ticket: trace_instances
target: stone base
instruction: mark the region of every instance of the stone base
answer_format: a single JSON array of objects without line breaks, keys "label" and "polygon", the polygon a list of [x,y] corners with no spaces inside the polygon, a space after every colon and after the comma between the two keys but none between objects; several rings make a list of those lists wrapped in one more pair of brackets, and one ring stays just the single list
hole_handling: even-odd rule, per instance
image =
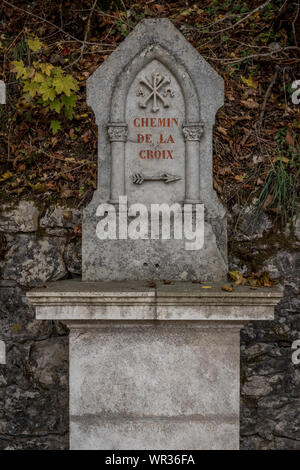
[{"label": "stone base", "polygon": [[133,322],[125,325],[121,322],[83,326],[70,324],[70,417],[72,449],[237,449],[239,445],[239,327],[218,324],[212,327],[201,322],[167,322],[160,324]]},{"label": "stone base", "polygon": [[218,284],[206,290],[191,282],[166,284],[158,282],[152,287],[147,283],[117,283],[65,281],[48,285],[48,289],[37,289],[27,294],[36,308],[38,318],[65,321],[70,328],[70,441],[71,449],[166,449],[184,450],[191,449],[239,449],[239,331],[245,321],[257,319],[265,320],[273,318],[274,305],[279,301],[282,294],[277,288],[252,290],[242,287],[231,293],[223,292]]}]

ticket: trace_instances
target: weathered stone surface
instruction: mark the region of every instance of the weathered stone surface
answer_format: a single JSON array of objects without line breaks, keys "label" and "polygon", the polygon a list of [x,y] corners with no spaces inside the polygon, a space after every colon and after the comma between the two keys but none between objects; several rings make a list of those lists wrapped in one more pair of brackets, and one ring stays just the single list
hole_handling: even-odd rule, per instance
[{"label": "weathered stone surface", "polygon": [[17,207],[13,208],[10,206],[6,205],[1,208],[0,217],[0,231],[11,232],[33,232],[37,230],[38,224],[39,212],[34,202],[30,201],[20,201]]},{"label": "weathered stone surface", "polygon": [[[134,30],[88,80],[88,102],[95,112],[100,137],[98,150],[99,166],[98,190],[94,194],[93,200],[84,211],[83,232],[83,280],[135,280],[140,279],[217,280],[227,273],[227,260],[226,212],[217,197],[212,185],[212,128],[217,110],[223,103],[223,80],[185,39],[168,19],[149,19],[140,22]],[[128,196],[128,205],[141,202],[148,206],[153,203],[178,203],[181,209],[184,202],[194,204],[201,202],[205,204],[205,235],[204,248],[192,251],[185,249],[184,240],[141,239],[135,240],[99,240],[95,231],[100,218],[95,215],[100,203],[117,202],[120,195]],[[164,182],[169,175],[176,177],[173,182]],[[171,221],[171,234],[174,229]]]},{"label": "weathered stone surface", "polygon": [[232,229],[229,253],[230,267],[241,272],[261,272],[265,270],[269,271],[272,277],[278,279],[285,287],[284,296],[280,303],[275,309],[275,317],[273,322],[250,322],[241,331],[241,449],[295,449],[300,450],[299,397],[300,393],[299,382],[299,366],[293,364],[291,346],[294,341],[299,339],[300,325],[300,305],[299,288],[300,282],[299,261],[299,253],[287,227],[285,236],[280,234],[275,226],[271,231],[273,237],[269,240],[264,232],[262,244],[258,238],[252,238],[250,242],[244,238],[245,233],[241,233],[238,221],[238,211],[235,211],[230,222]]},{"label": "weathered stone surface", "polygon": [[[208,422],[192,419],[182,422],[182,420],[169,422],[157,419],[137,420],[132,421],[130,418],[125,420],[110,420],[101,421],[99,418],[92,421],[88,419],[81,419],[77,421],[71,420],[71,440],[70,444],[72,449],[92,450],[111,449],[129,450],[136,449],[146,449],[171,450],[178,449],[183,450],[187,449],[192,450],[217,450],[221,449],[228,450],[238,448],[238,436],[235,423],[221,423],[212,419]],[[214,431],[214,440],[211,442],[212,428]]]},{"label": "weathered stone surface", "polygon": [[[49,228],[53,229],[57,228],[66,229],[73,228],[77,225],[81,223],[82,213],[80,210],[61,206],[54,206],[56,207],[51,207],[47,209],[45,215],[41,218],[40,223],[41,228]],[[52,231],[51,235],[52,234],[58,234]],[[59,233],[62,234],[62,232]]]},{"label": "weathered stone surface", "polygon": [[110,418],[127,415],[133,417],[178,417],[203,416],[212,415],[238,418],[239,404],[239,363],[235,359],[239,349],[239,330],[226,332],[222,328],[214,330],[197,328],[174,327],[169,323],[162,328],[137,326],[133,328],[122,328],[120,324],[115,328],[102,328],[90,331],[78,330],[71,331],[70,353],[71,361],[70,374],[72,386],[70,393],[70,413],[75,416],[94,415]]},{"label": "weathered stone surface", "polygon": [[29,302],[21,288],[16,286],[12,287],[6,286],[0,286],[0,304],[1,338],[6,342],[12,341],[12,342],[32,340],[39,337],[43,339],[51,334],[51,325],[47,322],[39,322],[35,320],[34,312],[32,308],[29,307]]},{"label": "weathered stone surface", "polygon": [[150,284],[145,281],[112,282],[98,281],[82,282],[77,279],[48,283],[46,289],[36,288],[26,294],[36,309],[37,319],[74,320],[88,321],[119,320],[127,321],[131,320],[188,321],[202,321],[206,323],[213,321],[225,321],[232,326],[231,322],[242,322],[259,319],[269,320],[273,319],[274,307],[279,301],[282,296],[281,288],[251,290],[249,286],[240,286],[238,290],[225,293],[222,289],[222,283],[212,284],[209,289],[202,288],[198,283],[173,281],[166,284],[159,282]]},{"label": "weathered stone surface", "polygon": [[254,376],[249,379],[249,380],[243,387],[243,393],[246,395],[259,396],[268,395],[272,389],[267,378],[262,376]]},{"label": "weathered stone surface", "polygon": [[296,260],[297,254],[285,251],[279,251],[277,254],[269,259],[263,264],[262,269],[270,273],[270,276],[276,279],[281,278],[287,274],[291,276],[295,275],[296,264]]},{"label": "weathered stone surface", "polygon": [[67,270],[71,273],[73,274],[80,275],[82,272],[82,242],[81,238],[75,238],[68,242],[64,253],[64,258]]},{"label": "weathered stone surface", "polygon": [[33,449],[63,449],[68,447],[68,339],[65,331],[58,327],[52,322],[40,322],[35,320],[33,310],[29,308],[25,294],[19,287],[0,287],[0,337],[5,340],[7,347],[7,358],[6,365],[0,365],[0,449]]},{"label": "weathered stone surface", "polygon": [[17,281],[21,285],[33,286],[51,280],[55,280],[63,278],[67,273],[63,258],[64,244],[63,240],[56,238],[44,238],[38,239],[34,236],[19,234],[10,240],[9,247],[4,259],[1,263],[1,277],[5,279]]},{"label": "weathered stone surface", "polygon": [[270,218],[264,213],[258,214],[256,207],[257,200],[255,199],[250,205],[245,207],[237,205],[234,206],[232,210],[235,221],[235,226],[232,235],[235,240],[242,241],[252,240],[260,238],[269,231],[272,227],[272,222]]},{"label": "weathered stone surface", "polygon": [[62,375],[61,370],[67,370],[68,366],[68,362],[66,354],[66,337],[60,338],[52,338],[36,343],[35,344],[31,351],[32,371],[36,378],[41,384],[50,385],[57,383],[64,385],[68,385],[68,378],[66,374]]},{"label": "weathered stone surface", "polygon": [[169,323],[162,327],[135,325],[125,327],[120,323],[116,326],[102,327],[94,330],[70,329],[70,381],[71,449],[78,449],[172,449],[237,449],[239,437],[238,423],[239,407],[239,364],[237,360],[239,347],[239,330],[200,328],[189,325],[177,327]]},{"label": "weathered stone surface", "polygon": [[[140,278],[145,279],[172,279],[181,280],[200,279],[204,281],[212,281],[221,278],[227,271],[227,262],[219,255],[217,242],[210,225],[205,224],[206,238],[204,246],[199,252],[185,250],[185,240],[170,240],[162,245],[160,240],[93,240],[97,245],[92,245],[91,239],[90,250],[93,246],[95,256],[90,253],[89,259],[83,252],[83,275],[86,280],[136,280]],[[90,243],[83,238],[83,245]],[[197,264],[193,261],[197,260]],[[205,264],[205,272],[203,268]]]},{"label": "weathered stone surface", "polygon": [[242,376],[241,391],[241,449],[300,449],[299,396],[300,392],[299,367],[293,364],[291,358],[292,353],[291,346],[294,339],[299,339],[300,323],[300,302],[298,289],[299,281],[292,273],[293,282],[285,281],[285,296],[276,308],[275,318],[274,322],[261,322],[259,326],[251,323],[241,331],[241,372]]}]

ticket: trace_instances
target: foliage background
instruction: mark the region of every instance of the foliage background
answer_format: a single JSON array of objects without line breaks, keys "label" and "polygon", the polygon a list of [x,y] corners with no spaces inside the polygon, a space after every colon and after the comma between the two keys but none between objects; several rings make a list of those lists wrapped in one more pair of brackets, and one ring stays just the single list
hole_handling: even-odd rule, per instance
[{"label": "foliage background", "polygon": [[[261,193],[272,167],[283,185],[288,174],[296,176],[299,169],[299,147],[300,107],[291,103],[292,82],[299,77],[299,47],[300,27],[299,2],[279,0],[259,1],[226,0],[159,2],[149,0],[145,2],[96,0],[52,1],[1,1],[0,46],[1,53],[0,76],[8,85],[8,106],[1,106],[0,129],[0,169],[1,197],[17,198],[29,194],[41,199],[68,199],[74,204],[86,205],[96,184],[96,154],[97,130],[92,112],[86,107],[85,94],[86,80],[127,35],[141,19],[149,17],[168,17],[193,45],[225,79],[226,103],[218,115],[214,137],[214,185],[221,199],[229,206],[240,201],[250,200]],[[61,68],[65,74],[72,75],[78,84],[77,103],[71,123],[63,116],[58,117],[56,111],[32,99],[26,100],[22,91],[22,80],[16,79],[13,63],[21,60],[29,67],[35,61]],[[274,213],[281,216],[283,211],[287,211],[291,193],[279,208],[272,199],[272,186],[262,195],[261,208],[271,207]],[[54,120],[60,123],[58,132],[53,137],[49,124]],[[38,48],[29,47],[30,42],[38,41]],[[279,158],[282,165],[281,172],[276,169]]]}]

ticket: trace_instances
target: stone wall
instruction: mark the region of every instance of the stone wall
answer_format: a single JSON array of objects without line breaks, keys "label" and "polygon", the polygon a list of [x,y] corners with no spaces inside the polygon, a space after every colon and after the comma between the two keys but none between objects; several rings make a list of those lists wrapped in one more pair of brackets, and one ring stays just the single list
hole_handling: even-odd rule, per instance
[{"label": "stone wall", "polygon": [[0,365],[0,449],[68,449],[68,331],[61,323],[36,321],[25,295],[26,289],[35,286],[43,286],[46,282],[80,275],[81,271],[81,211],[72,209],[55,207],[46,209],[38,208],[34,203],[22,201],[13,211],[7,205],[0,211],[0,266],[1,270],[0,291],[0,338],[5,341],[7,350],[7,365]]},{"label": "stone wall", "polygon": [[300,449],[300,366],[292,363],[292,342],[300,337],[300,220],[298,220],[295,233],[291,234],[289,228],[282,234],[265,213],[256,223],[254,205],[245,208],[234,206],[230,218],[229,244],[230,268],[245,272],[267,271],[284,286],[284,297],[275,310],[275,320],[271,322],[250,322],[241,332],[241,449]]},{"label": "stone wall", "polygon": [[[1,206],[0,217],[0,338],[5,341],[7,350],[7,365],[0,365],[0,449],[68,449],[68,331],[61,323],[47,321],[36,321],[25,296],[26,289],[35,286],[42,286],[49,281],[81,276],[81,211],[59,206],[41,207],[30,201],[21,201],[17,207]],[[294,235],[278,233],[271,220],[265,215],[253,225],[253,205],[244,209],[234,205],[230,218],[229,247],[231,269],[237,269],[241,272],[266,270],[285,284],[285,296],[277,308],[274,322],[254,322],[242,330],[241,339],[241,449],[300,449],[300,423],[299,419],[300,393],[300,367],[291,362],[291,343],[300,337],[300,256],[300,222]]]}]

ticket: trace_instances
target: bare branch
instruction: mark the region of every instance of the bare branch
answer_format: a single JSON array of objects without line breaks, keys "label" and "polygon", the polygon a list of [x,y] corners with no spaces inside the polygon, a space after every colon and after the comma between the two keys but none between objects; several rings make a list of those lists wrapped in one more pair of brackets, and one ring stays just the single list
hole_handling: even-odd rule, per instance
[{"label": "bare branch", "polygon": [[222,29],[215,32],[210,33],[212,34],[218,34],[229,30],[234,28],[246,20],[250,17],[255,13],[265,8],[271,1],[272,0],[267,0],[267,1],[250,12],[244,17],[235,23],[234,24]]},{"label": "bare branch", "polygon": [[295,45],[298,46],[296,34],[295,25],[296,22],[299,14],[300,4],[299,0],[297,3],[297,9],[295,17],[292,23],[293,36],[294,36]]},{"label": "bare branch", "polygon": [[86,43],[90,30],[90,26],[93,13],[97,3],[97,0],[94,0],[94,2],[91,9],[89,14],[85,31],[84,39],[81,47],[80,58],[82,58]]},{"label": "bare branch", "polygon": [[[282,59],[282,56],[281,58],[277,56],[279,52],[285,52],[289,50],[293,50],[300,51],[300,47],[294,46],[288,46],[283,48],[282,48],[277,51],[272,51],[264,53],[253,54],[235,59],[223,59],[210,57],[210,59],[216,61],[225,62],[229,64],[233,64],[242,62],[248,59],[256,58],[261,57],[271,57],[274,59]],[[296,61],[300,61],[300,59],[295,59]],[[275,58],[274,55],[276,55],[276,56]]]},{"label": "bare branch", "polygon": [[50,25],[51,26],[55,28],[59,31],[65,35],[69,36],[71,38],[76,42],[78,42],[82,44],[101,44],[99,43],[89,43],[83,40],[81,40],[77,38],[69,33],[64,31],[63,29],[47,20],[37,15],[15,5],[11,3],[6,0],[2,0],[3,3],[12,8],[22,12]]},{"label": "bare branch", "polygon": [[259,124],[259,128],[261,128],[266,107],[267,101],[272,91],[272,89],[277,79],[279,71],[279,67],[277,67],[275,72],[269,85],[266,92],[262,106],[262,107],[258,123]]}]

